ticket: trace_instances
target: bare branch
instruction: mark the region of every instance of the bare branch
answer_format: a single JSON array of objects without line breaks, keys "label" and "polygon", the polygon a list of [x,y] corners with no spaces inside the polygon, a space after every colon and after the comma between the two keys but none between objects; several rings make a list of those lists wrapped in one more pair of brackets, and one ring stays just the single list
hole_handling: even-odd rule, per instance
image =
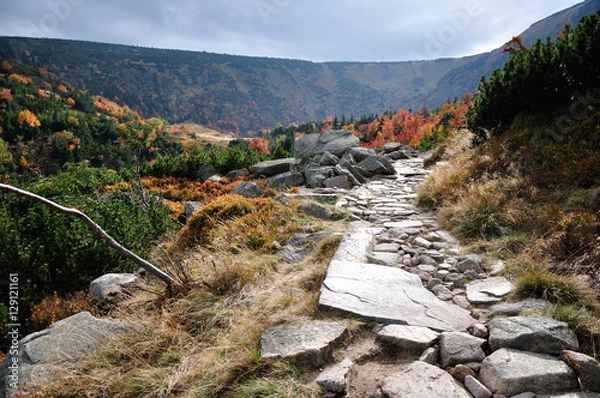
[{"label": "bare branch", "polygon": [[78,218],[84,222],[96,236],[100,238],[105,243],[119,254],[139,266],[143,268],[149,273],[155,276],[164,282],[169,286],[178,284],[173,278],[149,262],[143,259],[123,246],[113,238],[89,217],[82,212],[74,208],[66,207],[40,196],[24,190],[5,184],[0,184],[0,191],[12,192],[34,201],[38,202],[45,205],[58,212]]}]

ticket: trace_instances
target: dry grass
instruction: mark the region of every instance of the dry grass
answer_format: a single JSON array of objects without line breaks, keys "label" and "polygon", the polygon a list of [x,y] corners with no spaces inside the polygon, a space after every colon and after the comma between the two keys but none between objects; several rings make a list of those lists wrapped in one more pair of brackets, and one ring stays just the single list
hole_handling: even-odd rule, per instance
[{"label": "dry grass", "polygon": [[[329,260],[337,248],[341,235],[333,233],[316,246],[302,263],[289,264],[265,252],[255,250],[249,245],[243,245],[235,255],[229,250],[227,236],[234,233],[246,235],[237,218],[224,218],[214,226],[211,250],[195,248],[176,255],[167,248],[158,249],[154,254],[155,261],[186,282],[189,288],[169,297],[152,285],[141,287],[117,308],[111,310],[111,315],[137,326],[135,332],[105,347],[69,370],[67,375],[37,394],[44,397],[116,397],[121,398],[144,397],[285,397],[311,398],[319,396],[319,391],[307,377],[305,371],[287,363],[260,360],[258,339],[266,328],[284,321],[323,318],[316,312],[320,283],[324,278]],[[268,205],[256,214],[263,214],[265,220],[273,220]],[[328,225],[336,232],[341,225]],[[305,229],[314,228],[304,224]]]}]

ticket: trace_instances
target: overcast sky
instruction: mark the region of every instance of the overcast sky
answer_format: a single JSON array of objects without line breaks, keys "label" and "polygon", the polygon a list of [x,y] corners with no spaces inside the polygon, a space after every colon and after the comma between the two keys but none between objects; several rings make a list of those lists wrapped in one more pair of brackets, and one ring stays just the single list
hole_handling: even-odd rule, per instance
[{"label": "overcast sky", "polygon": [[317,61],[394,61],[463,56],[489,51],[500,46],[542,18],[581,2],[581,0],[312,0],[17,0],[0,0],[0,35],[62,38],[135,45],[147,47],[183,49],[233,54],[290,58]]}]

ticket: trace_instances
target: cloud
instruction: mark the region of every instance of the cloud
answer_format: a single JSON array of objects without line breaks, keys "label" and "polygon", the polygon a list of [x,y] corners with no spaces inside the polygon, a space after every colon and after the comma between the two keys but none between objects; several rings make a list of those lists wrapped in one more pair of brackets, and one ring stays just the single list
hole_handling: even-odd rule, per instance
[{"label": "cloud", "polygon": [[56,37],[164,48],[173,48],[248,55],[291,58],[319,61],[388,61],[459,56],[492,50],[524,30],[537,20],[575,4],[577,0],[531,0],[527,2],[512,0],[501,1],[481,0],[414,1],[404,0],[235,0],[220,1],[208,0],[102,0],[3,0],[0,4],[0,13],[3,17],[0,35]]}]

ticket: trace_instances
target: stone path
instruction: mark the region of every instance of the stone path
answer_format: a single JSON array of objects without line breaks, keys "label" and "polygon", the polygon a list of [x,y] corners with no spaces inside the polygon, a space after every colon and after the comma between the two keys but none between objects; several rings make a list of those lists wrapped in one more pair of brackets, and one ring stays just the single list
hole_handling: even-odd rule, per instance
[{"label": "stone path", "polygon": [[[456,239],[438,226],[434,215],[415,207],[415,189],[429,174],[420,158],[395,161],[396,176],[375,177],[350,191],[339,191],[336,206],[352,212],[354,219],[331,262],[321,289],[319,304],[321,308],[352,314],[376,327],[353,339],[343,352],[344,358],[331,362],[314,381],[323,388],[325,397],[365,398],[369,397],[463,397],[467,398],[542,397],[600,397],[600,364],[592,358],[578,353],[577,339],[567,324],[545,318],[518,317],[524,310],[548,306],[544,301],[532,300],[514,304],[500,303],[515,287],[501,275],[503,264],[492,264],[487,271],[478,255],[463,255]],[[301,362],[305,363],[320,352],[330,353],[333,347],[316,338],[302,340]],[[291,326],[295,329],[304,328],[306,335],[321,336],[319,322]],[[268,330],[264,335],[285,343],[288,336],[277,337],[278,330]],[[312,190],[307,196],[317,200],[320,193],[331,195],[331,191]],[[486,324],[488,314],[508,315],[514,318],[497,318]],[[277,351],[274,356],[286,358]],[[271,341],[265,348],[274,346]]]}]

